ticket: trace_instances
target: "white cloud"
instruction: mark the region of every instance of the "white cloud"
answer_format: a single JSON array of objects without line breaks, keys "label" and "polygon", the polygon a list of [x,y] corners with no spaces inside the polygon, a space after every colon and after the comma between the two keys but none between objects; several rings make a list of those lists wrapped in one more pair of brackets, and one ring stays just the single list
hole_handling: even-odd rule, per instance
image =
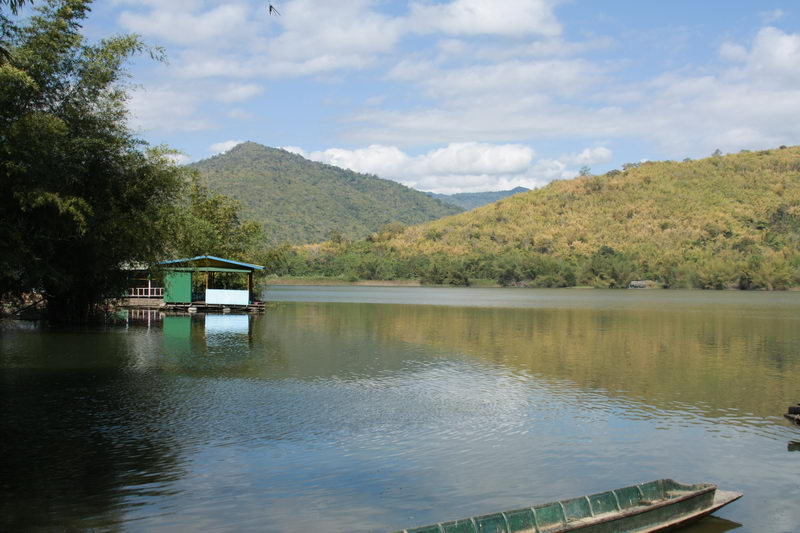
[{"label": "white cloud", "polygon": [[576,165],[609,161],[613,154],[605,147],[589,147],[579,154],[567,155],[559,159],[545,159],[534,161],[534,150],[527,146],[516,144],[495,144],[467,142],[463,143],[453,143],[417,156],[410,156],[395,146],[375,145],[353,150],[335,148],[309,153],[295,146],[283,148],[314,160],[356,171],[394,180],[416,189],[448,193],[511,189],[518,186],[531,187],[540,186],[552,180],[572,177],[577,174]]},{"label": "white cloud", "polygon": [[774,27],[766,27],[759,31],[752,48],[747,58],[747,67],[752,75],[758,77],[760,81],[773,81],[784,82],[788,80],[795,82],[800,81],[800,34],[787,34]]},{"label": "white cloud", "polygon": [[428,4],[414,3],[411,10],[410,25],[418,31],[438,31],[454,35],[495,35],[519,37],[532,34],[551,36],[559,35],[562,29],[553,12],[551,3],[544,0],[505,0],[501,2],[492,2],[484,0],[455,0],[444,4]]},{"label": "white cloud", "polygon": [[439,72],[420,81],[430,94],[450,98],[474,94],[490,98],[496,95],[501,95],[505,98],[512,94],[548,93],[571,94],[585,90],[593,84],[601,74],[601,68],[587,61],[581,60],[557,60],[527,61],[513,60],[490,65],[481,65]]},{"label": "white cloud", "polygon": [[240,120],[248,120],[254,118],[255,116],[253,113],[240,108],[232,108],[225,113],[225,116],[231,119]]},{"label": "white cloud", "polygon": [[377,145],[372,145],[366,148],[352,150],[333,148],[322,151],[312,152],[306,155],[310,159],[363,173],[374,174],[384,178],[392,179],[408,184],[408,178],[404,175],[411,172],[412,159],[396,147]]},{"label": "white cloud", "polygon": [[[800,143],[800,34],[763,26],[751,40],[729,40],[718,47],[719,61],[694,67],[682,61],[679,68],[644,80],[609,37],[590,35],[580,42],[566,39],[580,30],[564,32],[554,10],[558,0],[463,0],[411,1],[407,11],[380,0],[288,0],[280,6],[282,17],[268,17],[265,5],[254,0],[235,0],[225,3],[202,0],[116,0],[127,6],[118,19],[122,27],[171,44],[172,65],[165,73],[176,78],[133,92],[130,106],[134,128],[150,131],[191,131],[213,128],[216,117],[243,118],[258,116],[273,120],[277,131],[288,131],[277,117],[237,103],[255,104],[265,78],[309,76],[348,83],[348,71],[376,68],[381,87],[367,86],[374,72],[359,73],[365,91],[353,91],[351,100],[338,104],[341,109],[355,110],[340,118],[346,141],[368,148],[314,152],[318,159],[437,190],[501,188],[520,179],[526,184],[571,176],[582,165],[606,165],[612,157],[605,145],[619,139],[637,139],[655,148],[650,157],[698,157],[719,148],[725,151]],[[511,156],[526,158],[518,148],[541,141],[571,143],[571,153],[534,159],[532,152],[524,166]],[[422,146],[444,147],[413,157],[402,150]],[[760,13],[767,25],[784,16],[780,9]],[[631,38],[619,34],[622,43],[629,44]],[[317,101],[334,110],[320,95]],[[235,131],[219,137],[237,137]]]},{"label": "white cloud", "polygon": [[308,158],[308,156],[307,152],[300,147],[294,146],[284,146],[280,148],[282,149],[289,152]]},{"label": "white cloud", "polygon": [[472,63],[489,63],[513,60],[520,60],[573,57],[583,53],[596,52],[610,48],[614,43],[614,39],[602,36],[594,37],[584,41],[569,41],[560,36],[540,37],[531,40],[511,41],[499,39],[490,39],[444,38],[437,41],[436,46],[436,52],[434,64],[444,64],[448,62],[466,61]]},{"label": "white cloud", "polygon": [[354,126],[350,135],[354,141],[401,145],[438,144],[450,142],[467,142],[476,138],[497,143],[512,142],[517,139],[607,139],[640,133],[634,127],[633,119],[624,109],[617,107],[597,107],[561,104],[546,96],[534,94],[504,98],[503,92],[490,97],[482,96],[460,99],[453,98],[440,107],[420,108],[407,111],[365,110],[351,117]]},{"label": "white cloud", "polygon": [[328,57],[335,63],[335,57],[366,56],[388,51],[393,47],[402,33],[403,27],[401,20],[382,15],[371,9],[373,2],[366,0],[346,0],[334,2],[318,2],[311,0],[296,0],[286,6],[285,15],[282,19],[284,26],[284,32],[270,43],[270,54],[274,59],[304,62],[318,58]]},{"label": "white cloud", "polygon": [[[181,81],[147,87],[140,87],[130,91],[130,97],[127,103],[131,118],[131,126],[138,131],[198,131],[212,129],[218,117],[223,114],[234,119],[248,118],[252,115],[236,109],[220,110],[219,101],[228,104],[245,101],[258,95],[263,90],[259,85],[235,83],[221,84],[214,82],[204,82],[200,83]],[[210,112],[203,111],[203,105],[213,103]]]},{"label": "white cloud", "polygon": [[366,98],[363,102],[364,105],[369,107],[381,105],[387,98],[383,95],[378,95],[372,97]]},{"label": "white cloud", "polygon": [[778,9],[768,11],[764,11],[759,14],[763,23],[766,24],[770,24],[782,18],[785,14],[784,10]]},{"label": "white cloud", "polygon": [[618,65],[605,65],[579,58],[536,60],[514,59],[453,69],[424,57],[396,65],[389,75],[392,80],[414,83],[424,90],[432,103],[407,110],[365,109],[351,116],[350,138],[356,142],[376,142],[387,145],[439,144],[477,139],[496,143],[562,139],[597,144],[598,139],[639,138],[652,143],[664,157],[676,158],[704,156],[717,148],[730,152],[800,142],[795,124],[800,120],[800,35],[765,26],[749,44],[726,42],[720,49],[720,55],[733,64],[715,69],[707,67],[694,72],[686,68],[637,83],[615,84],[612,77]]},{"label": "white cloud", "polygon": [[232,103],[247,100],[261,93],[263,88],[255,84],[247,84],[231,83],[222,89],[216,96],[217,99],[225,103]]},{"label": "white cloud", "polygon": [[239,140],[228,140],[213,144],[209,147],[209,151],[213,154],[219,154],[228,151],[238,145],[244,142]]},{"label": "white cloud", "polygon": [[719,53],[722,58],[732,61],[743,61],[747,59],[748,52],[745,47],[739,44],[726,41],[721,45]]},{"label": "white cloud", "polygon": [[422,164],[427,171],[434,174],[500,174],[515,173],[523,171],[528,167],[534,155],[534,151],[530,147],[514,144],[498,145],[492,145],[481,143],[453,143],[444,148],[434,150],[423,156]]},{"label": "white cloud", "polygon": [[[129,30],[160,37],[186,46],[178,55],[177,69],[182,76],[193,78],[223,77],[252,78],[296,77],[344,70],[363,69],[372,66],[381,55],[392,51],[400,38],[408,29],[404,18],[384,15],[374,9],[375,0],[342,0],[335,2],[321,2],[313,0],[295,0],[281,7],[281,17],[266,15],[266,4],[259,3],[223,5],[205,11],[195,3],[185,2],[174,5],[157,5],[145,14],[123,13],[119,22]],[[180,35],[173,35],[175,28],[191,27]]]},{"label": "white cloud", "polygon": [[166,155],[166,158],[170,160],[177,165],[185,165],[191,161],[191,157],[186,154],[182,153],[171,153]]},{"label": "white cloud", "polygon": [[[432,5],[413,2],[408,15],[386,15],[377,10],[378,0],[342,0],[335,2],[322,2],[315,0],[295,0],[282,7],[282,17],[269,17],[262,4],[242,1],[217,5],[196,1],[156,2],[130,3],[139,9],[123,11],[118,18],[120,25],[127,30],[185,47],[169,53],[174,61],[177,56],[176,68],[183,76],[195,78],[221,76],[242,78],[265,77],[295,77],[343,70],[362,69],[374,66],[379,58],[394,51],[400,39],[409,32],[426,31],[458,35],[539,36],[544,40],[519,45],[488,47],[508,60],[515,54],[543,56],[563,56],[576,52],[581,45],[567,42],[560,38],[561,27],[556,18],[550,0],[512,0],[496,3],[474,0],[455,0],[449,3]],[[451,40],[442,42],[441,51],[445,54],[457,54],[459,43],[464,50],[469,46],[461,41]]]},{"label": "white cloud", "polygon": [[247,6],[237,3],[227,3],[198,14],[193,12],[199,7],[195,2],[159,2],[150,4],[151,10],[145,13],[124,11],[119,15],[119,22],[126,30],[147,36],[155,37],[162,41],[188,45],[211,44],[219,46],[220,42],[233,38],[241,39],[244,31],[250,24],[250,14]]},{"label": "white cloud", "polygon": [[567,163],[582,166],[587,165],[610,163],[613,159],[613,153],[610,149],[600,146],[587,148],[577,154],[570,156],[566,156],[562,159]]},{"label": "white cloud", "polygon": [[794,126],[800,119],[800,34],[788,34],[771,26],[759,31],[749,48],[737,43],[726,43],[721,50],[722,56],[737,63],[732,67],[719,73],[699,76],[670,74],[662,76],[651,84],[647,104],[630,112],[635,127],[644,136],[661,144],[670,156],[677,158],[707,155],[717,148],[727,152],[798,143],[800,139]]},{"label": "white cloud", "polygon": [[156,130],[169,132],[174,131],[196,131],[209,129],[211,125],[209,121],[197,115],[197,107],[201,101],[201,96],[191,91],[185,91],[173,85],[164,85],[134,90],[129,93],[130,97],[127,103],[130,112],[131,126],[138,131],[151,131]]}]

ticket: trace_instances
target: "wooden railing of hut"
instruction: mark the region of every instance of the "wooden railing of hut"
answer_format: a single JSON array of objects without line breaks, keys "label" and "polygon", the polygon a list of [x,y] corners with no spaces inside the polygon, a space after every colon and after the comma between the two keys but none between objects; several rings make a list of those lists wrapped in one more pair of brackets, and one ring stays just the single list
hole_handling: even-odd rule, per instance
[{"label": "wooden railing of hut", "polygon": [[164,287],[134,287],[129,289],[127,297],[132,298],[163,298],[164,292]]}]

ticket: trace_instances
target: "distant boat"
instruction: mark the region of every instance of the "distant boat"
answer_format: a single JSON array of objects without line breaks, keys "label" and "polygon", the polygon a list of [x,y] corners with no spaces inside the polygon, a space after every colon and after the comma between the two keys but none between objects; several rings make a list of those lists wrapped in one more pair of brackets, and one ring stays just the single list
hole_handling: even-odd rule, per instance
[{"label": "distant boat", "polygon": [[427,526],[400,530],[404,533],[502,533],[522,532],[537,533],[554,533],[578,531],[583,533],[632,532],[640,533],[665,531],[680,527],[699,519],[742,497],[742,493],[719,490],[712,484],[685,484],[669,479],[662,479],[610,491],[521,509],[439,523]]}]

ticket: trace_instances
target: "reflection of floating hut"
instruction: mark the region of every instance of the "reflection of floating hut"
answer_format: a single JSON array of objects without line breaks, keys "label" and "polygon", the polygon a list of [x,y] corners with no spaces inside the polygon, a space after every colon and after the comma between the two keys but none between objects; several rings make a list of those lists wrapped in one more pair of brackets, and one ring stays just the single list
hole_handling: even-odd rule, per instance
[{"label": "reflection of floating hut", "polygon": [[264,270],[262,266],[206,255],[189,258],[161,261],[153,270],[163,274],[163,287],[153,286],[151,272],[147,277],[147,287],[132,288],[128,297],[128,304],[136,305],[138,299],[145,297],[151,306],[155,299],[158,305],[169,310],[181,311],[226,310],[264,311],[263,302],[258,301],[253,292],[253,273],[257,270]]}]

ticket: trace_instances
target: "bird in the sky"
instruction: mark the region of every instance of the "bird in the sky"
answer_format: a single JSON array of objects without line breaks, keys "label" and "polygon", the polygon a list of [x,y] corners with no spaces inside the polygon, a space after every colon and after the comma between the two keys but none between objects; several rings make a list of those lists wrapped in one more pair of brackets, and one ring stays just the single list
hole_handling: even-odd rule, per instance
[{"label": "bird in the sky", "polygon": [[276,8],[271,4],[269,4],[269,13],[270,15],[275,14],[279,16],[280,16],[280,14]]}]

